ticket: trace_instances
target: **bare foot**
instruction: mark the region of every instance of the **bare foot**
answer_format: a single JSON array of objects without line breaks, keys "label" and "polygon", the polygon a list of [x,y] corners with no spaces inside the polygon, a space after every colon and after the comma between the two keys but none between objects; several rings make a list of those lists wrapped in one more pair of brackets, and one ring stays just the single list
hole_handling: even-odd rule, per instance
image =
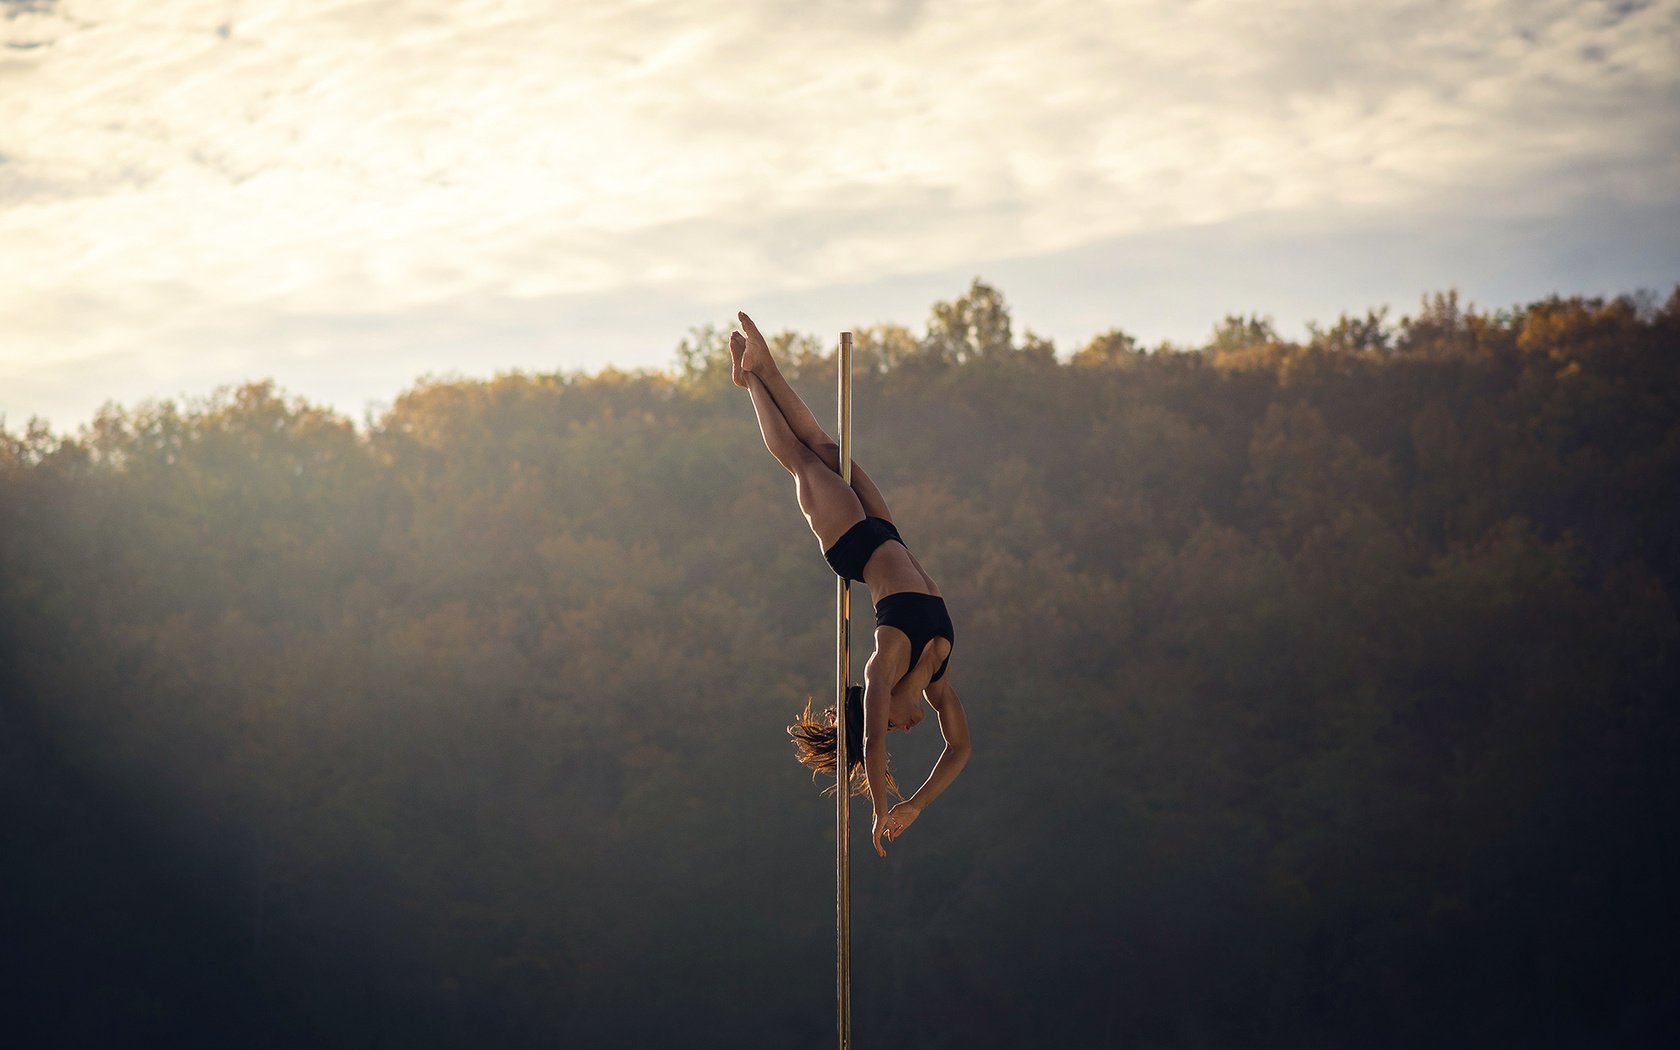
[{"label": "bare foot", "polygon": [[747,340],[740,332],[733,332],[730,337],[729,350],[731,358],[731,378],[734,385],[745,388],[747,383],[742,365],[743,356],[747,346]]},{"label": "bare foot", "polygon": [[742,356],[741,369],[746,372],[754,372],[764,376],[775,374],[777,367],[764,338],[748,315],[741,311],[738,316],[745,333],[745,350]]}]

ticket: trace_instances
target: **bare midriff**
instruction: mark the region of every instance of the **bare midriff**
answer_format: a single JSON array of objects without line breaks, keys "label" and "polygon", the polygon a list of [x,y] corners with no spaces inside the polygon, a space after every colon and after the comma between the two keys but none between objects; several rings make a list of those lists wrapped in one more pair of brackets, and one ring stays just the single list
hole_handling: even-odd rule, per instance
[{"label": "bare midriff", "polygon": [[864,581],[869,589],[872,601],[877,602],[890,595],[902,592],[914,592],[939,595],[940,591],[931,578],[920,567],[904,545],[894,540],[880,545],[871,555],[863,569]]}]

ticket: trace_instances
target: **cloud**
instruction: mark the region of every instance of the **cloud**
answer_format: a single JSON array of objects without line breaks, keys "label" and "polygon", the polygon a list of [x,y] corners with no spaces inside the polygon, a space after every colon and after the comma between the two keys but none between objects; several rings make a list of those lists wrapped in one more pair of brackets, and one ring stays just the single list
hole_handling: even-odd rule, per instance
[{"label": "cloud", "polygon": [[284,334],[296,317],[382,318],[398,326],[442,303],[566,300],[644,289],[687,303],[920,275],[1248,217],[1349,211],[1376,217],[1437,212],[1462,198],[1494,202],[1504,215],[1548,215],[1588,197],[1664,201],[1680,176],[1680,2],[1204,0],[1200,3],[742,2],[714,5],[525,0],[154,2],[7,3],[0,71],[8,118],[0,126],[0,311],[10,320],[0,359],[9,371],[110,354],[152,355],[165,374],[183,374],[168,354],[236,356],[230,345],[303,353]]}]

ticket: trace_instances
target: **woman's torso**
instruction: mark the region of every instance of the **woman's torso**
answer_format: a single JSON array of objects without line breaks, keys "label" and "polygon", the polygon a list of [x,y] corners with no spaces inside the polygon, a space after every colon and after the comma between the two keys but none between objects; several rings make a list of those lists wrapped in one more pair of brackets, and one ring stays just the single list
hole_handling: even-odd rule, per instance
[{"label": "woman's torso", "polygon": [[[883,600],[898,594],[925,594],[942,597],[936,583],[902,542],[890,541],[879,546],[864,566],[863,575],[873,601],[878,607]],[[935,676],[944,674],[953,643],[946,637],[928,637],[912,656],[920,658],[913,661],[891,691],[894,703],[902,705],[916,702]]]},{"label": "woman's torso", "polygon": [[889,540],[875,549],[864,566],[862,574],[873,601],[877,602],[890,595],[902,592],[917,592],[939,596],[941,592],[931,577],[902,542]]},{"label": "woman's torso", "polygon": [[911,642],[910,665],[892,691],[896,702],[904,692],[919,695],[934,677],[942,675],[952,646],[952,631],[939,588],[899,536],[896,527],[888,519],[867,517],[852,524],[825,549],[825,558],[841,578],[860,579],[868,586],[876,610],[878,627],[899,628]]}]

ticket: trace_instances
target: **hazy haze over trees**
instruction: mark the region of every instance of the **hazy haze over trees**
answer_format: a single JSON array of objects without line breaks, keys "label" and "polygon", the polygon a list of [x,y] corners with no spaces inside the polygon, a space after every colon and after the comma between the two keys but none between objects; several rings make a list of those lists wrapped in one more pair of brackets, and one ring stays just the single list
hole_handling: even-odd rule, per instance
[{"label": "hazy haze over trees", "polygon": [[[999,292],[978,281],[916,332],[891,325],[857,332],[857,453],[885,488],[907,540],[947,592],[958,634],[952,672],[969,708],[977,752],[969,770],[889,856],[855,860],[856,1025],[860,1047],[1613,1045],[1674,1026],[1680,646],[1680,291],[1669,298],[1561,299],[1490,314],[1441,294],[1396,323],[1379,309],[1284,340],[1263,317],[1225,317],[1202,348],[1143,348],[1119,327],[1064,355],[1015,324]],[[791,759],[782,724],[831,685],[832,579],[729,374],[723,331],[696,329],[669,374],[527,375],[421,382],[365,428],[259,382],[194,404],[110,408],[74,438],[33,427],[0,431],[0,790],[7,830],[0,917],[21,968],[0,998],[26,1045],[828,1046],[832,1022],[831,808]],[[827,337],[780,336],[787,374],[826,420],[835,386]],[[893,741],[900,777],[917,783],[938,745],[926,732]]]}]

